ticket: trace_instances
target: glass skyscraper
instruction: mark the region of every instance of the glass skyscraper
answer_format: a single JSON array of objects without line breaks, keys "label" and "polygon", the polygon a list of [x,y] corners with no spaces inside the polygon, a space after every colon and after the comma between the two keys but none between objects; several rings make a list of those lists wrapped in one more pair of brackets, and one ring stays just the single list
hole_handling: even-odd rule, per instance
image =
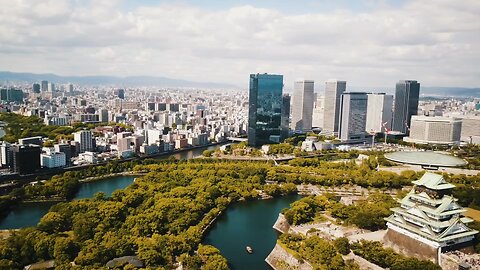
[{"label": "glass skyscraper", "polygon": [[366,133],[366,128],[367,106],[368,101],[367,97],[367,93],[361,92],[344,92],[341,96],[340,106],[339,111],[340,114],[338,128],[339,126],[339,134],[338,136],[341,141],[347,141],[364,140]]},{"label": "glass skyscraper", "polygon": [[285,129],[282,124],[282,108],[283,100],[282,96],[283,88],[283,75],[261,74],[250,74],[249,97],[249,111],[248,134],[248,144],[251,146],[259,146],[266,144],[278,143],[282,140]]},{"label": "glass skyscraper", "polygon": [[418,110],[418,106],[420,85],[417,81],[411,80],[403,80],[405,81],[400,81],[396,84],[396,88],[394,104],[394,110],[392,130],[407,134],[409,130],[412,115],[416,115]]},{"label": "glass skyscraper", "polygon": [[290,120],[291,100],[291,96],[288,94],[283,94],[282,113],[282,120],[283,136],[284,138],[288,137],[289,130],[288,128],[290,124]]}]

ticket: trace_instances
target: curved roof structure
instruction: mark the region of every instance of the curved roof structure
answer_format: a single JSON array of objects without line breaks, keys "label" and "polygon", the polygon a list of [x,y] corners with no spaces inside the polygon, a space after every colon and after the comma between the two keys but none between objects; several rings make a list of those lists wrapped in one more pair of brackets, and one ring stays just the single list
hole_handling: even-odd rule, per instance
[{"label": "curved roof structure", "polygon": [[399,151],[385,154],[385,158],[391,161],[408,164],[427,166],[446,167],[454,167],[463,166],[468,163],[462,159],[446,154],[439,153],[430,151]]}]

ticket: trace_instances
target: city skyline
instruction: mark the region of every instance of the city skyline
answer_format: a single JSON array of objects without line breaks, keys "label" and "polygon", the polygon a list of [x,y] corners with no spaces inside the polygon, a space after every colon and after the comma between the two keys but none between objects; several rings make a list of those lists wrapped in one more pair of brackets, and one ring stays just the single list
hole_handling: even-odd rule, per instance
[{"label": "city skyline", "polygon": [[141,1],[134,3],[115,1],[57,1],[13,2],[0,11],[1,32],[0,56],[3,60],[0,70],[68,75],[160,76],[195,81],[203,81],[205,74],[216,74],[214,82],[227,83],[246,89],[245,77],[252,73],[284,74],[287,88],[296,80],[304,77],[320,82],[333,78],[347,79],[350,85],[361,87],[379,86],[390,87],[396,80],[415,78],[427,86],[443,86],[476,87],[480,85],[477,64],[480,59],[479,42],[480,25],[476,23],[480,7],[479,1],[464,1],[460,4],[447,1],[366,1],[362,3],[343,1],[332,3],[313,1],[302,1],[293,5],[287,1],[266,1],[259,4],[247,1],[216,1],[205,3],[198,1]]}]

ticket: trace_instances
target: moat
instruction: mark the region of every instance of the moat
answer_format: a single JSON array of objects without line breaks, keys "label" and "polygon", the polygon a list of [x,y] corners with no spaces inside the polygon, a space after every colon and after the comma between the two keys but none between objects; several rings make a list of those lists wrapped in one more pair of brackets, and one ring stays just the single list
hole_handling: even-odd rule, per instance
[{"label": "moat", "polygon": [[[217,220],[204,239],[203,243],[212,245],[218,248],[222,254],[228,261],[231,269],[238,270],[246,269],[253,270],[272,269],[263,261],[268,255],[275,245],[278,234],[272,227],[282,209],[289,207],[289,204],[302,197],[296,195],[282,197],[266,200],[259,200],[235,203],[228,208]],[[252,247],[253,253],[249,254],[246,250],[246,246]]]}]

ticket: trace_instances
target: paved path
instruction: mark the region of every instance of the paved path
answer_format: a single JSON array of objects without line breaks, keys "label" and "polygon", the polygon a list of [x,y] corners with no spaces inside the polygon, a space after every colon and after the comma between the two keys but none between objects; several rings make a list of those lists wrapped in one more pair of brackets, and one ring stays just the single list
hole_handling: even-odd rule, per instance
[{"label": "paved path", "polygon": [[[446,172],[452,174],[464,174],[470,176],[472,176],[480,174],[480,170],[473,170],[457,168],[440,168],[437,170],[430,170],[435,173],[435,172],[439,173]],[[393,172],[399,174],[403,171],[406,170],[420,171],[424,171],[426,170],[420,167],[422,166],[412,165],[402,165],[404,166],[386,167],[382,167],[378,168],[378,170],[387,171]]]}]

